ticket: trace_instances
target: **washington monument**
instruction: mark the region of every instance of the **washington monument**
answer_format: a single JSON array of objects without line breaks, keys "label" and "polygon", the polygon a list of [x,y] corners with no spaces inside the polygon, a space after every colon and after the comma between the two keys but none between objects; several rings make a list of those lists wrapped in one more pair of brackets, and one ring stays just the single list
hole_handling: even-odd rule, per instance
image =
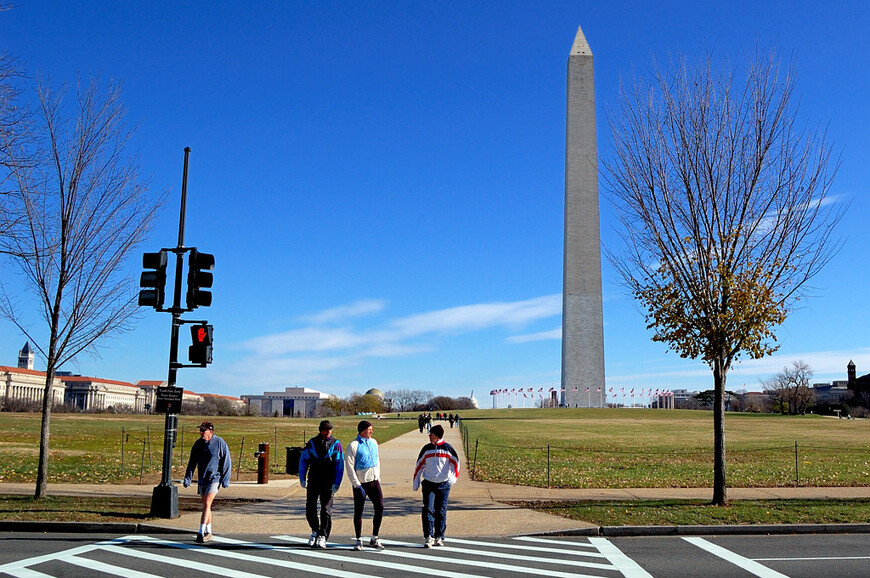
[{"label": "washington monument", "polygon": [[605,394],[600,232],[599,228],[598,172],[594,88],[593,55],[582,31],[579,27],[568,59],[567,83],[566,162],[562,326],[562,369],[561,374],[562,402],[569,407],[604,407]]}]

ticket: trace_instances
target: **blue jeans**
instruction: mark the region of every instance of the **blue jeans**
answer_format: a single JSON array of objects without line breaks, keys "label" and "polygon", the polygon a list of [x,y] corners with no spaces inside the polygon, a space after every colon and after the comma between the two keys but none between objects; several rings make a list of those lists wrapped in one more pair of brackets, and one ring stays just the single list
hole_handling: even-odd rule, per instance
[{"label": "blue jeans", "polygon": [[421,485],[423,498],[422,519],[423,533],[425,537],[444,538],[446,527],[446,516],[450,489],[451,485],[447,482],[439,483],[423,480]]}]

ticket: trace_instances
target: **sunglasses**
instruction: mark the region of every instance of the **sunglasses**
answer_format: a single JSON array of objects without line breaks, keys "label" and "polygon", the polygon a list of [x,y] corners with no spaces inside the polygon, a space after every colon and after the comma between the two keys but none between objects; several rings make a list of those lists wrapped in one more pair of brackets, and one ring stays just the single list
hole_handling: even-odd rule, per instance
[{"label": "sunglasses", "polygon": [[207,428],[201,428],[198,430],[202,433],[207,432],[205,431],[209,431],[209,429]]}]

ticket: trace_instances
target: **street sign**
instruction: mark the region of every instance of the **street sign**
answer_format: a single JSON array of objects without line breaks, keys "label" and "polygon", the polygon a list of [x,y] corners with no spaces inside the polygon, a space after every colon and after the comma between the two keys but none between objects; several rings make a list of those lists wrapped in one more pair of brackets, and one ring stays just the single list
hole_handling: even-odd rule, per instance
[{"label": "street sign", "polygon": [[156,404],[156,413],[166,413],[177,414],[181,413],[183,393],[183,388],[177,387],[168,386],[156,388],[157,395]]}]

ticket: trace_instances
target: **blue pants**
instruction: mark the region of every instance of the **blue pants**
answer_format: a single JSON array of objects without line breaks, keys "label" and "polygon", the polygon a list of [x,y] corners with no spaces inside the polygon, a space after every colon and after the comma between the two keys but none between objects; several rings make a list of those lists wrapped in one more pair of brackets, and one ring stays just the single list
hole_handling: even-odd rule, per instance
[{"label": "blue pants", "polygon": [[437,483],[423,480],[421,485],[423,498],[422,518],[423,534],[427,537],[431,536],[435,538],[444,538],[446,527],[446,517],[450,488],[449,482]]}]

